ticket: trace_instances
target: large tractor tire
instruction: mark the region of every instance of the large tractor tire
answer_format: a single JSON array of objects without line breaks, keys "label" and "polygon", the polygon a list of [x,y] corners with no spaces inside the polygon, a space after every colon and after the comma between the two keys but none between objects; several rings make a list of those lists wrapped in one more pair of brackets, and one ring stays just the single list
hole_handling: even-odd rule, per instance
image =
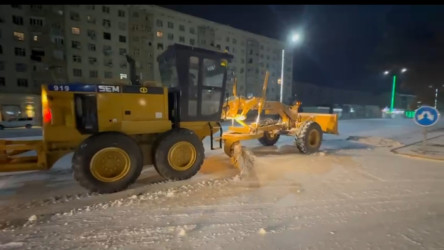
[{"label": "large tractor tire", "polygon": [[307,121],[302,127],[298,136],[297,137],[296,141],[296,145],[300,152],[305,154],[309,154],[314,153],[318,151],[321,145],[323,133],[321,128],[318,123],[311,121]]},{"label": "large tractor tire", "polygon": [[155,168],[160,175],[165,178],[171,180],[181,180],[188,179],[195,175],[200,169],[205,156],[203,144],[199,137],[191,130],[182,128],[178,129],[174,129],[165,133],[165,134],[159,137],[155,145],[153,157],[153,161]]},{"label": "large tractor tire", "polygon": [[275,144],[279,139],[280,135],[276,133],[274,133],[274,134],[268,131],[264,131],[264,136],[258,139],[260,143],[264,146],[271,146]]},{"label": "large tractor tire", "polygon": [[93,192],[104,193],[111,193],[120,191],[125,189],[139,177],[143,167],[143,156],[140,148],[134,139],[123,134],[115,132],[107,132],[95,135],[86,139],[82,142],[74,153],[72,161],[74,174],[74,178],[78,181],[80,185]]},{"label": "large tractor tire", "polygon": [[[280,135],[277,133],[273,133],[268,131],[264,131],[264,133],[263,137],[259,138],[258,140],[262,145],[267,146],[271,146],[275,144],[279,139]],[[270,118],[266,118],[261,122],[261,126],[272,125],[276,123],[277,122]]]}]

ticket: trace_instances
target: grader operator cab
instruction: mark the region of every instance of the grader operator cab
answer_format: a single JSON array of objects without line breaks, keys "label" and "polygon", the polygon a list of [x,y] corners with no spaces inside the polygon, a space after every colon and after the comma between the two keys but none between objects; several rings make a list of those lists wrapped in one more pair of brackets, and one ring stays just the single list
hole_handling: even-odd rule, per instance
[{"label": "grader operator cab", "polygon": [[[204,138],[222,130],[220,123],[221,110],[224,99],[227,74],[227,63],[233,58],[229,54],[176,44],[169,47],[158,59],[162,81],[165,87],[156,87],[137,85],[116,85],[67,83],[42,85],[43,141],[22,141],[0,140],[0,171],[47,170],[60,158],[70,152],[74,151],[72,162],[74,177],[82,186],[94,192],[105,193],[115,192],[125,189],[136,180],[145,164],[153,164],[158,173],[167,179],[180,180],[192,177],[199,171],[204,159],[204,148],[202,142]],[[34,150],[37,156],[24,156],[20,154]]]}]

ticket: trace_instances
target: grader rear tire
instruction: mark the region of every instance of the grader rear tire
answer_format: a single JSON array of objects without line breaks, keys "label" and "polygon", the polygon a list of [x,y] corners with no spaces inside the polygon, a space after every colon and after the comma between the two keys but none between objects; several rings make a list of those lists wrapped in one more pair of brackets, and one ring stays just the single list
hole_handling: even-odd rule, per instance
[{"label": "grader rear tire", "polygon": [[299,134],[297,137],[296,141],[296,145],[300,152],[305,154],[309,154],[314,153],[318,151],[321,145],[323,133],[321,127],[317,123],[312,121],[308,121],[303,125]]},{"label": "grader rear tire", "polygon": [[264,146],[271,146],[275,144],[279,139],[280,135],[276,133],[274,134],[273,134],[268,131],[264,131],[264,133],[263,137],[259,138],[258,141]]},{"label": "grader rear tire", "polygon": [[175,129],[167,132],[159,138],[154,149],[154,154],[153,161],[155,168],[160,175],[165,178],[171,180],[181,180],[188,179],[195,175],[200,169],[204,159],[204,149],[202,141],[199,138],[193,131],[187,129],[181,128],[179,129]]},{"label": "grader rear tire", "polygon": [[[279,139],[280,135],[276,133],[272,133],[268,131],[264,131],[264,133],[263,137],[259,138],[258,141],[264,146],[271,146],[275,144]],[[276,124],[276,121],[270,118],[266,118],[260,123],[262,127],[263,126]]]},{"label": "grader rear tire", "polygon": [[80,185],[93,192],[104,193],[111,193],[120,191],[125,189],[139,177],[143,167],[143,156],[141,150],[135,141],[131,138],[123,134],[115,132],[106,132],[100,134],[94,135],[84,140],[79,146],[73,155],[72,166],[74,173],[74,178],[78,181]]}]

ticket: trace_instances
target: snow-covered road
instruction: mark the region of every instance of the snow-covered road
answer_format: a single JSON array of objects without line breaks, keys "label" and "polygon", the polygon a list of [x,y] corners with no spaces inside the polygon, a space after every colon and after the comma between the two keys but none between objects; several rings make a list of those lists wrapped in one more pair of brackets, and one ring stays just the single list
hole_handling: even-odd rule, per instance
[{"label": "snow-covered road", "polygon": [[[72,180],[69,168],[69,156],[63,159],[50,171],[0,176],[0,212],[3,229],[0,233],[0,249],[100,249],[104,248],[127,249],[382,249],[444,249],[444,162],[405,157],[390,153],[391,146],[415,142],[422,138],[421,129],[410,120],[363,119],[359,120],[344,120],[339,122],[340,136],[325,135],[321,152],[314,155],[298,154],[291,137],[282,137],[276,146],[262,147],[256,140],[242,143],[256,155],[254,171],[249,178],[240,180],[238,174],[221,150],[211,151],[206,139],[206,159],[200,172],[190,180],[174,182],[164,182],[149,166],[134,186],[124,192],[106,195],[88,194]],[[442,121],[429,133],[430,137],[444,133],[444,122]],[[351,136],[360,137],[362,143],[346,139]]]}]

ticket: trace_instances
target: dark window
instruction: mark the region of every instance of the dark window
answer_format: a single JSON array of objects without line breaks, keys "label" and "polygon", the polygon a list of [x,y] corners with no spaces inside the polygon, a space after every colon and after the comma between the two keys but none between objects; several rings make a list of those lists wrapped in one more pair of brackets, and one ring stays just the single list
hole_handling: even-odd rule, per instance
[{"label": "dark window", "polygon": [[174,24],[172,22],[168,22],[168,28],[174,29],[172,28],[174,28]]},{"label": "dark window", "polygon": [[28,85],[28,80],[26,79],[19,79],[21,78],[17,79],[17,86],[22,87],[27,87]]},{"label": "dark window", "polygon": [[118,10],[118,16],[121,17],[125,17],[125,11],[123,10]]},{"label": "dark window", "polygon": [[0,77],[0,86],[5,86],[5,78],[4,77]]},{"label": "dark window", "polygon": [[16,71],[19,72],[26,72],[27,70],[27,65],[23,63],[16,63]]},{"label": "dark window", "polygon": [[76,124],[77,130],[81,132],[82,134],[93,133],[97,132],[98,128],[97,113],[97,100],[96,95],[75,94],[75,110]]},{"label": "dark window", "polygon": [[158,43],[157,48],[158,49],[164,50],[163,49],[163,43]]},{"label": "dark window", "polygon": [[179,30],[181,31],[185,31],[185,26],[183,25],[179,25]]},{"label": "dark window", "polygon": [[17,25],[23,25],[23,17],[19,16],[17,16],[13,15],[12,18],[13,23]]},{"label": "dark window", "polygon": [[94,44],[88,44],[88,50],[91,51],[96,51],[96,45]]},{"label": "dark window", "polygon": [[15,55],[18,56],[26,56],[26,50],[23,48],[15,47]]},{"label": "dark window", "polygon": [[78,41],[72,41],[72,48],[79,49],[81,48],[81,43]]},{"label": "dark window", "polygon": [[119,41],[123,43],[127,42],[126,41],[126,37],[121,35],[119,37]]},{"label": "dark window", "polygon": [[73,75],[77,77],[81,77],[82,75],[82,70],[80,69],[73,69]]},{"label": "dark window", "polygon": [[103,34],[103,38],[106,40],[111,40],[111,33],[105,32]]},{"label": "dark window", "polygon": [[102,25],[107,28],[110,28],[111,26],[111,21],[107,19],[103,19]]}]

